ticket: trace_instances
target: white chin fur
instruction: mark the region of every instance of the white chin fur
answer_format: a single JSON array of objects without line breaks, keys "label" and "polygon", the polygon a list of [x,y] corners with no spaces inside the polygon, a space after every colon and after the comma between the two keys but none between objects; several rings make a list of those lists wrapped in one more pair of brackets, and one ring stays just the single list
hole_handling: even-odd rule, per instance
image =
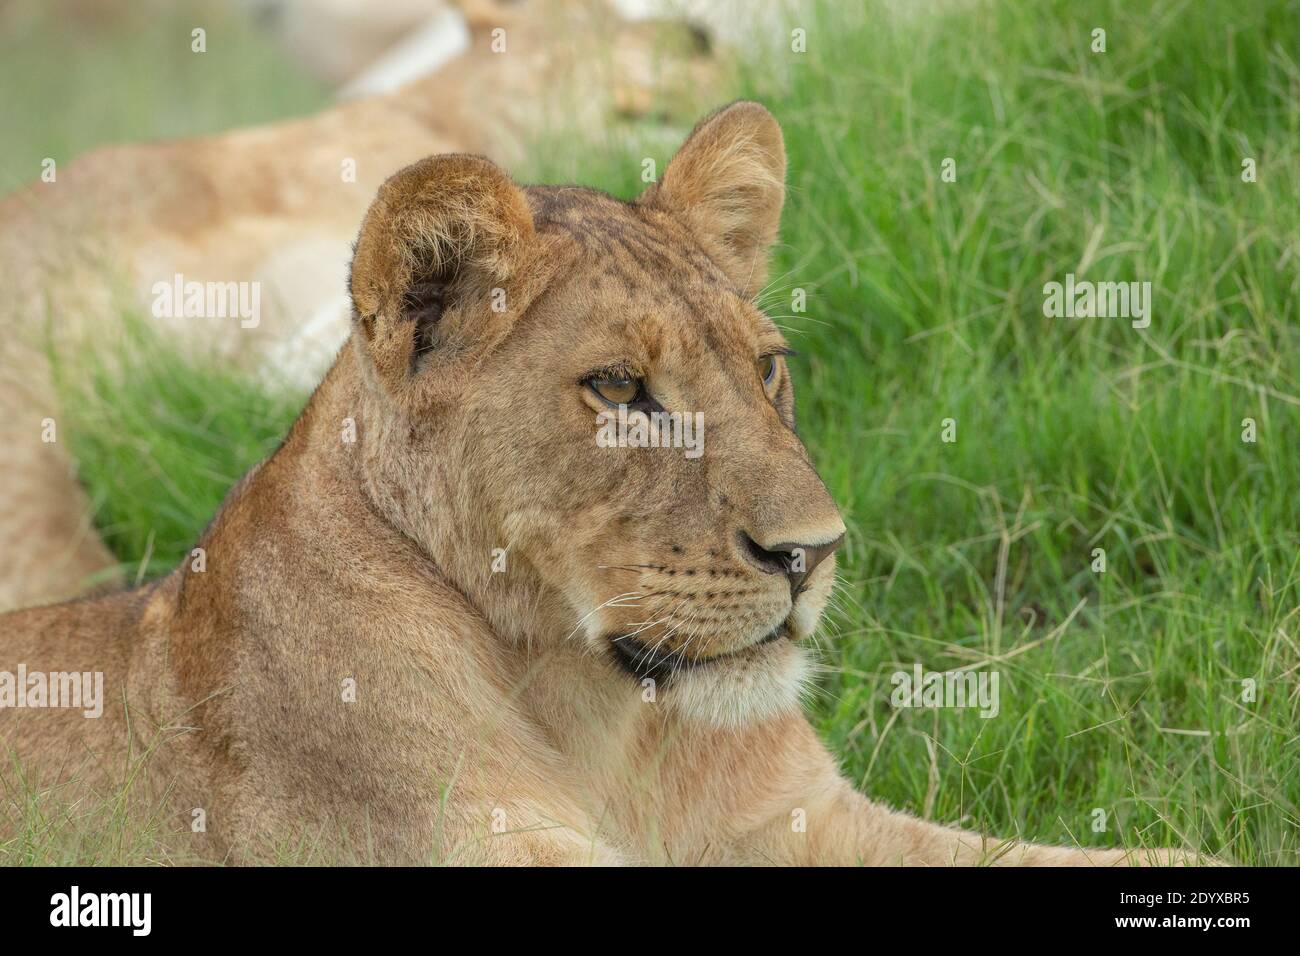
[{"label": "white chin fur", "polygon": [[688,719],[703,722],[719,728],[733,728],[798,711],[812,670],[806,651],[781,638],[733,660],[721,661],[676,674],[660,697],[661,702]]}]

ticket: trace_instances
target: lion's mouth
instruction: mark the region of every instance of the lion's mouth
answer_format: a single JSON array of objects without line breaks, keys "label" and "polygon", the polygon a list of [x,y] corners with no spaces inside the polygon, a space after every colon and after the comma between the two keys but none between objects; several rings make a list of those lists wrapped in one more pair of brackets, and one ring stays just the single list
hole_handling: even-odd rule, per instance
[{"label": "lion's mouth", "polygon": [[658,684],[663,684],[674,674],[725,662],[749,653],[760,647],[790,634],[790,619],[788,618],[766,635],[741,648],[704,658],[692,658],[685,655],[680,648],[664,651],[650,644],[639,641],[632,635],[614,635],[608,638],[615,659],[621,668],[638,679],[651,678]]}]

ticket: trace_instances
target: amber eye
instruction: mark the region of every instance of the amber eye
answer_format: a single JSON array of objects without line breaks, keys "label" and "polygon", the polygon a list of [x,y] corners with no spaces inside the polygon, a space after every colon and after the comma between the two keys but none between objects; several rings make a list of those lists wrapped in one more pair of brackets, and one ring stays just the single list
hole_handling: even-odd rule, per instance
[{"label": "amber eye", "polygon": [[622,405],[632,403],[640,392],[640,382],[635,379],[623,377],[611,378],[591,379],[587,385],[602,399],[612,405]]},{"label": "amber eye", "polygon": [[758,369],[764,385],[766,386],[770,385],[775,377],[777,366],[777,360],[775,355],[762,356],[758,361]]}]

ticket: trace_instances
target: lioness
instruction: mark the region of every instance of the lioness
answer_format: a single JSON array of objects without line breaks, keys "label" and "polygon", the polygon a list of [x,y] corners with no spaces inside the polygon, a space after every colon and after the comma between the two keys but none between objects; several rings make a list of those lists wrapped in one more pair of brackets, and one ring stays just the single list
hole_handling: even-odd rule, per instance
[{"label": "lioness", "polygon": [[[107,699],[100,719],[55,708],[0,709],[0,728],[30,786],[110,792],[131,774],[167,805],[197,854],[229,861],[263,860],[296,841],[317,841],[351,857],[387,863],[450,860],[499,864],[656,863],[1076,864],[1125,861],[1125,853],[996,842],[893,812],[856,794],[799,710],[809,637],[827,601],[845,525],[795,432],[793,390],[781,331],[755,305],[784,200],[785,155],[780,126],[761,105],[741,101],[703,120],[656,183],[632,204],[579,187],[519,187],[485,158],[443,154],[414,163],[385,182],[362,222],[350,276],[354,333],[277,453],[240,480],[201,539],[196,556],[158,583],[114,596],[18,612],[0,618],[3,667],[37,672],[103,672]],[[671,447],[600,447],[598,418],[623,405],[630,412],[704,413],[703,455]]]}]

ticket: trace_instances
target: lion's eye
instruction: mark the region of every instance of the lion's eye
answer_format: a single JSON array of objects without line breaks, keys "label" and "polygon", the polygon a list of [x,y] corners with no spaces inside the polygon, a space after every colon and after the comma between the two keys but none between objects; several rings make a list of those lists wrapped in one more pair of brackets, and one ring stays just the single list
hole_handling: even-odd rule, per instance
[{"label": "lion's eye", "polygon": [[762,356],[758,361],[758,369],[764,385],[766,386],[770,385],[775,377],[777,366],[777,360],[775,355]]},{"label": "lion's eye", "polygon": [[631,404],[640,392],[640,382],[635,379],[623,377],[594,379],[587,384],[603,400],[613,405]]}]

